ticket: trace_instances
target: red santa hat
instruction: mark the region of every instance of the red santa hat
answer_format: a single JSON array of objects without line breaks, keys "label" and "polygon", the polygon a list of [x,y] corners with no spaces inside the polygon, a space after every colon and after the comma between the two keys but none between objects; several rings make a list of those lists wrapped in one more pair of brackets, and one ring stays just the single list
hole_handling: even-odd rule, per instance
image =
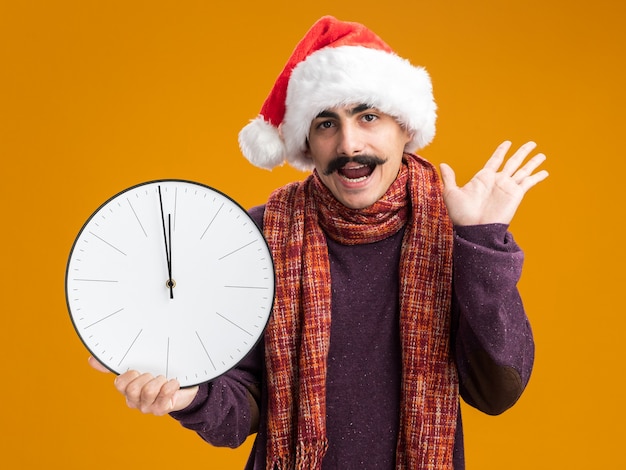
[{"label": "red santa hat", "polygon": [[429,75],[422,67],[414,66],[394,53],[378,36],[361,24],[341,21],[326,15],[315,23],[296,47],[265,101],[258,117],[249,122],[239,133],[239,143],[244,156],[256,166],[271,169],[286,162],[299,170],[310,170],[313,166],[311,159],[306,156],[306,142],[311,122],[320,112],[340,105],[367,104],[394,117],[412,133],[412,139],[404,150],[414,152],[430,143],[435,133],[436,109]]}]

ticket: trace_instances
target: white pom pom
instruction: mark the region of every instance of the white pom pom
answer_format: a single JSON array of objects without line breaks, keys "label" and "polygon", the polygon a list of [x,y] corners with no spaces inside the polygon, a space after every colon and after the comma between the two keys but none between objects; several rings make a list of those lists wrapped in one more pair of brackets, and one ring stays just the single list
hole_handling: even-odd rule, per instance
[{"label": "white pom pom", "polygon": [[286,154],[284,143],[280,136],[277,128],[264,120],[263,116],[259,116],[248,123],[240,132],[238,140],[240,148],[243,154],[250,162],[256,166],[267,169],[271,169],[284,163]]}]

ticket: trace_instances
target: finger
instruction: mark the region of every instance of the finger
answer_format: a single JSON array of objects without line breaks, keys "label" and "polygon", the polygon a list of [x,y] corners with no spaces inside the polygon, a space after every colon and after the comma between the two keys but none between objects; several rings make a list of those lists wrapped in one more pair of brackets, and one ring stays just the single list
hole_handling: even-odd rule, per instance
[{"label": "finger", "polygon": [[546,160],[546,156],[541,153],[534,156],[521,168],[514,173],[512,177],[517,184],[520,184],[526,178],[530,175]]},{"label": "finger", "polygon": [[130,383],[136,379],[141,375],[138,371],[134,370],[130,370],[118,375],[115,379],[114,384],[118,391],[123,394],[126,394],[126,389]]},{"label": "finger", "polygon": [[127,405],[132,408],[138,408],[140,401],[142,387],[148,382],[153,379],[153,376],[149,374],[141,374],[136,371],[132,370],[118,376],[114,382],[115,386],[120,393],[125,396]]},{"label": "finger", "polygon": [[520,185],[525,193],[531,188],[548,177],[549,173],[545,170],[540,171],[527,177],[523,181]]},{"label": "finger", "polygon": [[166,414],[174,410],[176,403],[176,395],[180,388],[180,384],[175,378],[162,384],[157,395],[153,401],[153,404],[149,411],[158,416]]},{"label": "finger", "polygon": [[457,187],[456,182],[456,178],[454,170],[447,164],[441,162],[440,167],[441,176],[444,187],[444,189],[453,189]]},{"label": "finger", "polygon": [[146,413],[163,414],[167,411],[161,411],[164,410],[170,409],[172,405],[171,401],[173,390],[167,397],[167,379],[161,375],[154,378],[143,385],[140,392],[139,406],[138,407],[141,412]]},{"label": "finger", "polygon": [[507,152],[508,152],[512,144],[510,141],[503,141],[496,149],[492,155],[485,164],[484,168],[492,171],[497,172],[501,165]]},{"label": "finger", "polygon": [[127,400],[133,403],[137,407],[141,407],[142,401],[146,399],[150,388],[149,384],[159,378],[156,378],[150,374],[146,373],[140,375],[135,379],[128,383],[125,389],[125,393]]},{"label": "finger", "polygon": [[502,169],[501,173],[507,176],[512,176],[518,169],[522,163],[533,149],[537,146],[535,142],[530,141],[520,147],[507,161]]},{"label": "finger", "polygon": [[88,361],[89,365],[96,370],[97,370],[104,373],[110,373],[111,371],[107,368],[105,366],[92,356],[89,356]]}]

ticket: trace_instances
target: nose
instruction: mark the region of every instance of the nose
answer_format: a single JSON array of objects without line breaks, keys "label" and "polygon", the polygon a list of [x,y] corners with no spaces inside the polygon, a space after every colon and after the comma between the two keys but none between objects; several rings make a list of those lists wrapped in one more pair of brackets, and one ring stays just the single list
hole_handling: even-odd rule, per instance
[{"label": "nose", "polygon": [[343,156],[351,156],[360,154],[363,150],[363,140],[360,132],[358,126],[354,124],[350,121],[346,121],[341,124],[339,131],[337,134],[338,138],[337,145],[337,154]]}]

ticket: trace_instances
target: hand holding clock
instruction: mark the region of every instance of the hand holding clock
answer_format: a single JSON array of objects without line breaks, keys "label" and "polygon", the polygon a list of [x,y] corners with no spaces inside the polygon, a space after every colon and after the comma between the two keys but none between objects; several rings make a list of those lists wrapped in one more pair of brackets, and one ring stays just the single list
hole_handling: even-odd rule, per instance
[{"label": "hand holding clock", "polygon": [[[131,370],[116,377],[114,384],[118,391],[125,396],[128,408],[137,409],[143,413],[158,416],[162,416],[174,411],[179,411],[190,405],[198,391],[198,386],[181,389],[179,382],[175,379],[168,380],[163,376],[156,377],[147,373],[141,374],[137,371]],[[111,372],[91,355],[88,362],[93,368],[101,372],[108,373]]]}]

